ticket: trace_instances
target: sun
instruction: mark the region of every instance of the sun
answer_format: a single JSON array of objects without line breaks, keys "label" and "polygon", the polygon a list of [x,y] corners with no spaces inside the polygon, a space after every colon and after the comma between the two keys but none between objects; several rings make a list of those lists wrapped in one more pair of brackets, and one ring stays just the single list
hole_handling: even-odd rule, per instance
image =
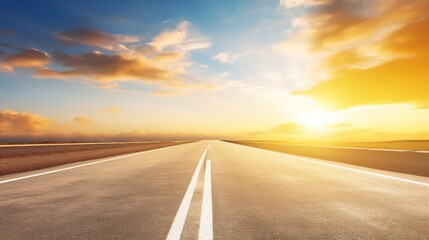
[{"label": "sun", "polygon": [[298,123],[306,127],[313,129],[319,129],[336,123],[336,119],[334,114],[330,112],[320,111],[312,110],[314,111],[306,111],[301,114],[298,119]]}]

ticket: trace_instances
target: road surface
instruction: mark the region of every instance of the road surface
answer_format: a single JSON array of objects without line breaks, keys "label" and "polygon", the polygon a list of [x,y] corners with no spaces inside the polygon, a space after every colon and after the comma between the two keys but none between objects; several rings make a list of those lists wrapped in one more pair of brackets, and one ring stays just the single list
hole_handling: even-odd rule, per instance
[{"label": "road surface", "polygon": [[24,173],[0,176],[0,239],[179,239],[248,239],[429,239],[429,178],[295,156],[219,141],[201,141],[181,145],[107,158],[69,164]]}]

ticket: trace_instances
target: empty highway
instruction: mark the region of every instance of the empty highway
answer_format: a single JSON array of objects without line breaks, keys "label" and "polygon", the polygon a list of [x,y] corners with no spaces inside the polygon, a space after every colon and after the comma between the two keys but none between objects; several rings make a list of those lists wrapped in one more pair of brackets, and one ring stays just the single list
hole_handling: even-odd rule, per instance
[{"label": "empty highway", "polygon": [[291,155],[220,141],[200,141],[135,153],[62,165],[23,173],[0,176],[0,239],[213,239],[417,239],[429,239],[429,178]]}]

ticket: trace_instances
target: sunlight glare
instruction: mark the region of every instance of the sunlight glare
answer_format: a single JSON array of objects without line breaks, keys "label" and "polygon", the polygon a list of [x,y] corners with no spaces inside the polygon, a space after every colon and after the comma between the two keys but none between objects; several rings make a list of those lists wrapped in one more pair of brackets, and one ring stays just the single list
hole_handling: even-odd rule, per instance
[{"label": "sunlight glare", "polygon": [[336,119],[333,113],[329,112],[321,111],[312,110],[314,111],[307,111],[302,113],[298,120],[298,123],[306,127],[313,129],[317,129],[325,127],[336,123]]}]

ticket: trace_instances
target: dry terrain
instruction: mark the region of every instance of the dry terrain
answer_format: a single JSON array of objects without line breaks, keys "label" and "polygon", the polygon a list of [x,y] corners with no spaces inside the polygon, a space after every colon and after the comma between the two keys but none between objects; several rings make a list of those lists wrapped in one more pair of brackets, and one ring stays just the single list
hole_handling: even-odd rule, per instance
[{"label": "dry terrain", "polygon": [[94,159],[103,158],[116,155],[141,151],[181,144],[182,142],[154,142],[150,143],[130,143],[88,144],[40,145],[26,145],[4,146],[0,146],[0,175],[29,171],[69,163]]},{"label": "dry terrain", "polygon": [[298,145],[304,145],[319,146],[340,147],[363,148],[391,149],[399,150],[422,151],[429,151],[429,140],[403,140],[391,141],[369,142],[299,142],[301,143],[276,140],[272,141],[262,140],[264,141],[246,140],[241,141],[244,142],[251,142],[268,143],[275,144]]},{"label": "dry terrain", "polygon": [[361,146],[358,148],[339,146],[325,146],[303,145],[286,144],[277,142],[249,141],[231,141],[231,142],[254,147],[297,155],[321,159],[367,167],[396,172],[424,176],[429,176],[429,152],[422,152],[407,150],[394,150],[371,148],[364,148]]}]

